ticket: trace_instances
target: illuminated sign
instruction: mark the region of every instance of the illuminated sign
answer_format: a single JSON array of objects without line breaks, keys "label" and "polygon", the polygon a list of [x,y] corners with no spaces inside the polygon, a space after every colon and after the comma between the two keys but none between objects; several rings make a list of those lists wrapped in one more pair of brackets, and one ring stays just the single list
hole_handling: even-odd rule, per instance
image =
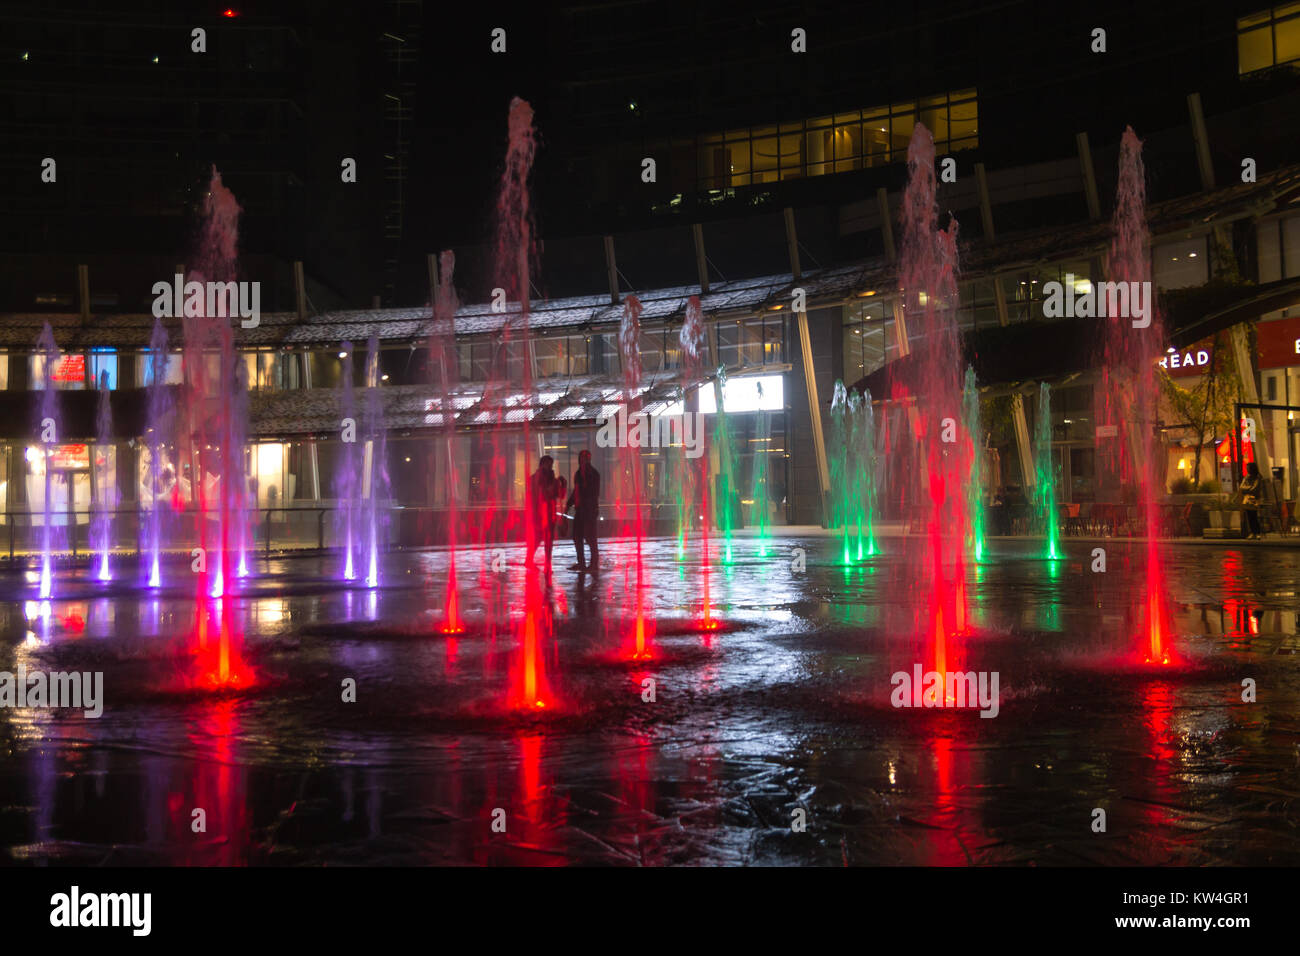
[{"label": "illuminated sign", "polygon": [[85,383],[85,356],[80,354],[63,356],[57,363],[50,379],[55,382],[70,382]]},{"label": "illuminated sign", "polygon": [[51,466],[56,469],[84,469],[89,467],[88,445],[84,444],[67,444],[55,446],[52,450],[50,457]]},{"label": "illuminated sign", "polygon": [[[723,386],[724,408],[727,413],[740,413],[760,411],[779,411],[784,409],[783,376],[779,375],[734,378],[727,380]],[[717,410],[713,385],[705,385],[699,389],[700,411],[705,414],[715,414]]]},{"label": "illuminated sign", "polygon": [[1210,361],[1210,352],[1206,349],[1199,349],[1195,351],[1188,351],[1180,354],[1171,347],[1165,357],[1160,360],[1159,364],[1166,369],[1176,369],[1194,367],[1202,367],[1208,365]]}]

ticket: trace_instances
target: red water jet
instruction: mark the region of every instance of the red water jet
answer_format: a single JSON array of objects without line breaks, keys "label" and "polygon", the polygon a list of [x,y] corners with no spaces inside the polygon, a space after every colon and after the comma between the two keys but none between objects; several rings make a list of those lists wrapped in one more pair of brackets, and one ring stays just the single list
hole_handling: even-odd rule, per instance
[{"label": "red water jet", "polygon": [[457,570],[457,500],[459,485],[456,465],[454,389],[459,364],[455,338],[455,317],[458,305],[454,284],[454,253],[448,250],[441,253],[439,261],[440,280],[433,306],[433,330],[431,338],[431,366],[438,379],[440,390],[440,412],[446,461],[444,486],[446,497],[446,542],[449,566],[444,599],[445,617],[438,631],[448,635],[464,633],[465,627],[460,617]]},{"label": "red water jet", "polygon": [[[921,346],[916,356],[920,387],[915,401],[907,400],[905,405],[915,442],[922,487],[907,489],[924,515],[926,535],[917,570],[929,619],[920,629],[933,670],[941,674],[954,670],[957,649],[952,639],[966,633],[965,552],[969,520],[963,482],[969,477],[972,440],[957,433],[962,416],[962,353],[957,321],[957,222],[951,218],[946,229],[938,228],[934,141],[924,124],[916,124],[908,149],[908,176],[902,211],[903,237],[899,279],[907,322],[921,330]],[[952,688],[945,688],[945,695],[952,700]]]},{"label": "red water jet", "polygon": [[[246,689],[256,684],[255,672],[244,660],[241,653],[242,635],[237,626],[232,596],[223,596],[222,598],[198,602],[198,646],[192,687],[212,691]],[[215,624],[217,641],[207,641],[207,632],[210,624]]]},{"label": "red water jet", "polygon": [[1121,289],[1146,288],[1148,310],[1145,316],[1136,315],[1131,298],[1109,298],[1101,304],[1105,311],[1100,384],[1096,389],[1098,435],[1105,428],[1113,438],[1098,440],[1099,487],[1118,500],[1127,489],[1134,492],[1144,520],[1146,541],[1146,589],[1136,616],[1141,623],[1137,644],[1140,656],[1149,664],[1165,665],[1172,661],[1164,583],[1157,540],[1160,530],[1157,497],[1163,493],[1162,456],[1156,437],[1159,397],[1154,365],[1164,353],[1163,319],[1151,290],[1150,235],[1146,217],[1145,170],[1142,155],[1142,142],[1128,126],[1121,139],[1116,206],[1112,220],[1112,237],[1107,266],[1107,279]]},{"label": "red water jet", "polygon": [[[550,709],[555,702],[546,678],[542,648],[553,637],[553,620],[540,577],[541,572],[530,565],[538,544],[537,516],[539,508],[532,481],[525,479],[522,514],[511,509],[505,481],[505,460],[500,453],[499,434],[504,426],[522,419],[522,447],[526,452],[532,447],[531,418],[537,400],[529,361],[523,361],[518,403],[524,409],[521,417],[513,406],[508,412],[501,401],[494,401],[497,426],[493,431],[493,468],[498,507],[508,516],[502,540],[517,519],[523,521],[525,552],[524,589],[519,651],[507,703],[513,709],[535,712]],[[530,348],[530,264],[533,254],[533,226],[528,182],[536,147],[532,107],[517,96],[510,104],[506,166],[498,198],[497,271],[499,287],[507,290],[507,297],[520,303],[517,323],[507,318],[502,327],[503,353],[508,355],[513,346],[526,356]],[[497,379],[502,389],[513,382],[508,366]],[[489,389],[485,385],[484,400],[486,405]]]}]

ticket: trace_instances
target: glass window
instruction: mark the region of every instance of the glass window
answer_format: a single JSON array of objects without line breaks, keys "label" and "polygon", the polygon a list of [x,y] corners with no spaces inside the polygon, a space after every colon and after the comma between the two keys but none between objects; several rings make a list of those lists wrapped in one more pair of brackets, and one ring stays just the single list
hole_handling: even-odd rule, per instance
[{"label": "glass window", "polygon": [[1274,33],[1275,51],[1275,59],[1279,65],[1300,59],[1300,16],[1294,16],[1290,19],[1281,21],[1276,24]]},{"label": "glass window", "polygon": [[915,114],[911,112],[901,113],[895,112],[891,119],[891,147],[896,157],[899,161],[904,159],[915,125]]},{"label": "glass window", "polygon": [[715,327],[717,336],[718,358],[719,363],[728,367],[735,367],[741,364],[740,355],[740,328],[739,323],[729,323],[718,323]]},{"label": "glass window", "polygon": [[702,188],[720,188],[726,184],[727,168],[725,151],[722,146],[722,135],[715,134],[701,138],[698,150],[698,167],[697,174]]},{"label": "glass window", "polygon": [[865,112],[862,126],[863,132],[863,166],[882,165],[891,161],[891,153],[889,133],[889,115],[887,109]]},{"label": "glass window", "polygon": [[568,375],[567,348],[567,338],[539,337],[533,341],[533,346],[536,363],[536,376],[540,379],[562,377]]},{"label": "glass window", "polygon": [[803,160],[800,145],[801,138],[800,133],[780,135],[779,144],[781,175],[782,179],[798,177],[803,174]]},{"label": "glass window", "polygon": [[570,336],[565,339],[569,365],[567,375],[585,375],[588,371],[588,356],[587,341],[585,336]]},{"label": "glass window", "polygon": [[270,352],[247,352],[244,357],[249,386],[253,390],[272,390],[284,387],[280,379],[282,375],[282,369],[278,370],[277,356]]},{"label": "glass window", "polygon": [[723,185],[740,186],[749,185],[751,169],[750,144],[747,140],[739,143],[728,143],[724,149],[726,160]]},{"label": "glass window", "polygon": [[1245,74],[1300,61],[1300,3],[1289,3],[1237,19],[1239,74]]},{"label": "glass window", "polygon": [[805,144],[804,161],[807,175],[812,176],[822,175],[832,172],[833,148],[833,131],[829,128],[810,130],[805,137]]},{"label": "glass window", "polygon": [[[179,352],[173,352],[167,354],[162,363],[164,371],[164,379],[163,383],[168,385],[181,384],[183,380],[183,355]],[[138,357],[138,370],[137,379],[145,388],[153,383],[153,354],[146,352]]]},{"label": "glass window", "polygon": [[[974,88],[913,101],[768,126],[734,130],[700,137],[696,149],[696,185],[703,190],[716,190],[768,183],[791,178],[845,172],[901,161],[918,118],[930,129],[941,152],[978,146],[978,107]],[[674,160],[673,170],[690,164]]]},{"label": "glass window", "polygon": [[638,347],[641,368],[644,373],[657,372],[664,369],[664,344],[665,336],[662,331],[656,332],[644,332],[639,336]]},{"label": "glass window", "polygon": [[775,363],[780,363],[784,361],[785,320],[780,316],[773,316],[766,319],[763,326],[763,360],[764,364]]},{"label": "glass window", "polygon": [[941,151],[946,150],[949,137],[949,131],[947,97],[928,97],[921,100],[920,115],[920,120],[930,131],[936,144]]},{"label": "glass window", "polygon": [[763,319],[759,318],[745,322],[741,327],[740,360],[744,366],[754,366],[763,364],[763,344],[764,340]]},{"label": "glass window", "polygon": [[93,445],[93,454],[94,478],[92,490],[96,505],[101,508],[114,508],[118,504],[117,481],[116,448],[111,442]]},{"label": "glass window", "polygon": [[1273,66],[1272,31],[1267,27],[1240,32],[1238,36],[1239,74],[1252,72]]},{"label": "glass window", "polygon": [[861,124],[856,124],[852,126],[836,126],[834,132],[835,172],[847,172],[860,168],[861,144]]},{"label": "glass window", "polygon": [[91,382],[93,387],[98,388],[102,379],[106,378],[105,384],[108,389],[115,390],[118,386],[117,364],[118,360],[114,350],[106,349],[102,350],[95,350],[90,354],[91,370]]},{"label": "glass window", "polygon": [[753,183],[773,182],[778,179],[780,163],[778,139],[775,135],[756,139],[752,143],[753,166]]},{"label": "glass window", "polygon": [[1208,278],[1206,236],[1161,243],[1153,247],[1153,281],[1159,289],[1174,289],[1205,284]]},{"label": "glass window", "polygon": [[966,281],[960,285],[960,295],[963,311],[970,314],[969,325],[975,329],[999,325],[993,283],[988,279]]},{"label": "glass window", "polygon": [[843,322],[843,359],[842,380],[851,384],[881,367],[893,353],[887,351],[894,339],[894,331],[892,327],[892,309],[887,311],[887,303],[872,297],[872,301],[844,306]]},{"label": "glass window", "polygon": [[[86,387],[86,356],[82,354],[65,354],[59,355],[49,378],[54,388],[64,390],[80,390]],[[45,355],[35,353],[31,356],[29,368],[31,376],[30,380],[34,390],[43,390],[45,383]]]},{"label": "glass window", "polygon": [[977,134],[977,103],[973,100],[960,103],[954,103],[949,109],[949,135],[954,144],[954,148],[957,148],[956,144],[963,140],[973,139]]}]

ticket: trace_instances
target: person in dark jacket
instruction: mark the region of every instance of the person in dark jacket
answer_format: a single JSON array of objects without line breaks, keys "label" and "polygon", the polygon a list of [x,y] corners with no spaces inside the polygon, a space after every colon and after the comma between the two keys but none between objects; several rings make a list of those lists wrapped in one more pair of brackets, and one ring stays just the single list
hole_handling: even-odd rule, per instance
[{"label": "person in dark jacket", "polygon": [[[599,557],[597,539],[600,491],[600,474],[591,464],[591,454],[589,450],[579,452],[579,467],[574,476],[571,490],[564,510],[576,505],[573,520],[573,539],[578,562],[571,568],[581,572],[590,570],[595,575],[599,570]],[[589,562],[585,560],[583,543],[585,539],[592,555]]]}]

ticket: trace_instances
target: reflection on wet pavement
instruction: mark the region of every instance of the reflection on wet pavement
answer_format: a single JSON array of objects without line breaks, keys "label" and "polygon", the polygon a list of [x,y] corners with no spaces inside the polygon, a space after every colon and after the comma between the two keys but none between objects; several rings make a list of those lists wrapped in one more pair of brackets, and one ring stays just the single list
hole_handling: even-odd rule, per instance
[{"label": "reflection on wet pavement", "polygon": [[[962,667],[1000,673],[1000,712],[991,720],[972,710],[891,708],[891,675],[924,661],[918,599],[897,548],[856,567],[835,566],[833,539],[785,539],[765,558],[741,538],[732,565],[715,567],[709,599],[724,628],[704,635],[694,626],[704,597],[693,561],[678,562],[670,540],[649,543],[652,660],[627,660],[621,549],[611,542],[602,579],[577,583],[559,559],[551,599],[555,636],[539,649],[554,699],[545,713],[519,715],[505,706],[519,635],[520,554],[503,575],[478,574],[479,555],[461,554],[466,634],[439,634],[445,554],[394,553],[379,591],[334,583],[335,557],[271,559],[234,605],[257,684],[239,693],[203,694],[187,687],[194,598],[184,587],[155,594],[70,576],[50,607],[24,601],[31,589],[14,573],[0,585],[13,600],[0,606],[0,671],[103,670],[106,706],[99,721],[70,710],[0,708],[0,838],[12,862],[112,864],[1029,864],[1300,864],[1300,675],[1297,662],[1297,552],[1170,548],[1164,557],[1177,660],[1164,670],[1137,664],[1139,554],[1111,544],[1108,572],[1091,573],[1089,544],[1048,563],[1015,542],[998,542],[968,576],[970,631],[961,644]],[[1092,832],[1093,809],[1106,810],[1106,833]],[[1242,702],[1245,678],[1255,681],[1257,702]],[[356,702],[344,702],[346,678],[356,680]],[[195,809],[204,810],[206,832],[194,832]],[[806,570],[789,556],[804,548]]]}]

